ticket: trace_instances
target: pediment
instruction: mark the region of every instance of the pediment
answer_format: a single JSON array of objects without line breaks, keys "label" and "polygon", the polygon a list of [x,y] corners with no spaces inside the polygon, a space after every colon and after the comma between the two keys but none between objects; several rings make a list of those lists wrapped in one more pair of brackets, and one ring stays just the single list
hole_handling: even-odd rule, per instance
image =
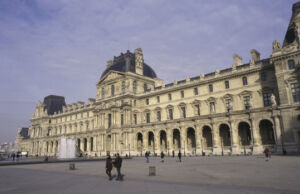
[{"label": "pediment", "polygon": [[124,77],[124,73],[113,71],[111,71],[103,77],[98,83],[99,84],[103,83],[104,82],[117,79],[122,77],[123,75]]}]

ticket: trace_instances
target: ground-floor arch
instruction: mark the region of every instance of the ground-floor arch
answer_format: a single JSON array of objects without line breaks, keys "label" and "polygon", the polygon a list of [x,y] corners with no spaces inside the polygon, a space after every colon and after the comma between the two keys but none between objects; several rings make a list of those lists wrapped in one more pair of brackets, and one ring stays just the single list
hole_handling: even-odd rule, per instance
[{"label": "ground-floor arch", "polygon": [[181,144],[180,131],[178,129],[174,129],[173,132],[173,149],[176,150],[180,150],[181,148]]},{"label": "ground-floor arch", "polygon": [[195,132],[194,128],[191,127],[187,129],[187,150],[190,151],[194,151],[196,148],[196,141]]},{"label": "ground-floor arch", "polygon": [[166,150],[167,152],[167,135],[165,131],[163,130],[161,130],[160,133],[160,150],[165,152]]},{"label": "ground-floor arch", "polygon": [[246,122],[240,122],[238,126],[239,143],[239,145],[243,146],[247,146],[251,144],[251,134],[250,125]]},{"label": "ground-floor arch", "polygon": [[211,148],[212,146],[212,131],[210,127],[208,126],[204,126],[202,130],[202,138],[203,136],[202,143],[202,147],[205,148]]},{"label": "ground-floor arch", "polygon": [[151,131],[149,131],[148,134],[148,149],[150,152],[154,152],[155,148],[154,133]]},{"label": "ground-floor arch", "polygon": [[226,124],[221,124],[219,128],[219,134],[222,148],[224,146],[231,146],[231,138],[230,129],[228,125]]},{"label": "ground-floor arch", "polygon": [[273,124],[268,120],[265,119],[260,121],[259,125],[261,140],[262,145],[271,145],[275,144],[274,132],[273,128]]},{"label": "ground-floor arch", "polygon": [[138,152],[142,152],[143,150],[143,137],[142,133],[138,132],[140,133],[137,133],[137,150]]}]

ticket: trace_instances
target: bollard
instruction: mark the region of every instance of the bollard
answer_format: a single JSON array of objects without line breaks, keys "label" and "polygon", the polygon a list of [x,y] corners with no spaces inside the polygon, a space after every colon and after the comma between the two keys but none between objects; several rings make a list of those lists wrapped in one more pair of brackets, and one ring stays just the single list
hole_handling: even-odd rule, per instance
[{"label": "bollard", "polygon": [[75,163],[70,163],[69,166],[69,170],[75,170]]},{"label": "bollard", "polygon": [[156,170],[155,166],[149,166],[149,176],[156,176]]}]

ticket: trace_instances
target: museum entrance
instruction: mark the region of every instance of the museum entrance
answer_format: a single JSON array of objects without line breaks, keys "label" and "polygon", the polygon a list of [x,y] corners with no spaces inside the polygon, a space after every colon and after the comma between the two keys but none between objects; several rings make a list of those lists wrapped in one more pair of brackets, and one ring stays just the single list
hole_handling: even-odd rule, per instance
[{"label": "museum entrance", "polygon": [[273,128],[273,124],[268,120],[261,120],[259,124],[260,133],[261,137],[261,141],[263,145],[271,145],[275,144],[274,132]]},{"label": "museum entrance", "polygon": [[148,132],[148,149],[150,152],[154,152],[155,150],[154,140],[154,136],[153,132],[149,131],[151,132]]},{"label": "museum entrance", "polygon": [[167,150],[167,136],[165,131],[163,130],[161,130],[160,133],[160,149],[161,151],[166,152]]},{"label": "museum entrance", "polygon": [[173,149],[178,151],[181,147],[180,138],[180,131],[178,129],[174,129],[173,132]]},{"label": "museum entrance", "polygon": [[251,143],[251,133],[249,124],[245,122],[241,122],[240,124],[239,122],[238,129],[239,141],[239,145],[244,146],[249,146]]}]

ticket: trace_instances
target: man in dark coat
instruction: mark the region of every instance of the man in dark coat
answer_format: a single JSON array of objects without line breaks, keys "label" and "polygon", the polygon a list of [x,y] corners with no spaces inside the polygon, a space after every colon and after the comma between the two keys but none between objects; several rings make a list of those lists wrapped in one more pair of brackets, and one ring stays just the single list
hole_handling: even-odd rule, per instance
[{"label": "man in dark coat", "polygon": [[162,150],[161,155],[161,161],[163,164],[165,155]]},{"label": "man in dark coat", "polygon": [[181,155],[182,157],[180,150],[178,154],[179,162],[181,162]]},{"label": "man in dark coat", "polygon": [[118,152],[117,155],[117,156],[114,162],[114,166],[116,167],[118,175],[117,174],[117,179],[115,180],[122,180],[121,169],[122,163],[122,159],[119,154]]},{"label": "man in dark coat", "polygon": [[108,153],[106,160],[106,173],[109,177],[109,180],[113,180],[112,179],[111,173],[113,165],[112,164],[112,160],[109,154]]}]

